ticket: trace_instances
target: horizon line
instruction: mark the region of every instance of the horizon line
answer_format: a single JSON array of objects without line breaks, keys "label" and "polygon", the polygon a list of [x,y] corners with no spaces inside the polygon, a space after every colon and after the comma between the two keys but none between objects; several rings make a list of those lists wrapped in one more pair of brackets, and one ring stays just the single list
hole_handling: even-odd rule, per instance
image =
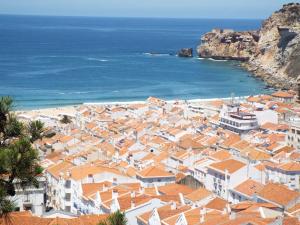
[{"label": "horizon line", "polygon": [[194,19],[198,19],[217,20],[263,20],[266,18],[238,18],[214,17],[216,18],[210,17],[165,17],[155,16],[151,17],[145,16],[146,17],[138,16],[107,16],[87,15],[63,15],[43,14],[25,14],[27,13],[21,14],[1,13],[0,12],[0,16],[25,16],[48,17],[70,17],[70,18],[74,17],[79,18],[119,18],[138,19],[187,19],[185,20]]}]

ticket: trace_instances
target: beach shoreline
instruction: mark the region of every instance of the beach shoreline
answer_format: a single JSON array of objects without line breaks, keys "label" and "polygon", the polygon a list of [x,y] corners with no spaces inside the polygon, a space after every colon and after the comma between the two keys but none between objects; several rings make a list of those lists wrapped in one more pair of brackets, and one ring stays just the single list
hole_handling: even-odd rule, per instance
[{"label": "beach shoreline", "polygon": [[[25,115],[30,117],[45,116],[58,117],[64,115],[71,115],[76,113],[76,109],[79,107],[84,106],[96,106],[94,107],[101,106],[109,106],[107,107],[116,106],[127,106],[139,104],[147,104],[147,99],[143,101],[131,101],[109,102],[88,102],[76,105],[70,105],[57,107],[43,108],[35,109],[15,110],[16,115]],[[169,104],[173,104],[177,102],[182,104],[185,103],[204,105],[208,104],[209,102],[218,101],[228,101],[232,99],[232,97],[226,97],[222,98],[212,98],[194,99],[190,99],[186,100],[182,99],[164,100],[165,102]],[[242,101],[249,97],[250,96],[238,96],[234,98]]]}]

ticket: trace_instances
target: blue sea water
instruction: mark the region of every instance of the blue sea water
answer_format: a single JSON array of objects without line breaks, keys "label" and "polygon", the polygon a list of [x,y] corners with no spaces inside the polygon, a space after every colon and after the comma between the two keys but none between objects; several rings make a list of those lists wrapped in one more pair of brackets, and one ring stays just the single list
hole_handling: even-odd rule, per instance
[{"label": "blue sea water", "polygon": [[[186,99],[223,97],[230,96],[232,92],[237,96],[242,96],[266,92],[265,84],[254,78],[235,62],[201,60],[196,57],[188,59],[175,57],[177,50],[184,47],[197,47],[201,35],[215,27],[232,28],[238,30],[257,29],[262,21],[256,20],[217,20],[195,19],[165,19],[65,17],[19,16],[13,16],[1,15],[0,20],[0,95],[11,95],[16,101],[17,108],[38,108],[77,104],[85,102],[98,102],[121,101],[144,100],[150,96],[155,96],[165,99]],[[157,53],[152,55],[148,53]]]}]

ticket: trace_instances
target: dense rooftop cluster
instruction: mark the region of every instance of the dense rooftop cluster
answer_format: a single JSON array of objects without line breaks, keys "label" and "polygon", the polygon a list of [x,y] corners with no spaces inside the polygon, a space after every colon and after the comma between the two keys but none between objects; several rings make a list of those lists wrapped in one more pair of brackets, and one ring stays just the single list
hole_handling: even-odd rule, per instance
[{"label": "dense rooftop cluster", "polygon": [[[35,219],[42,215],[47,218],[54,214],[80,220],[79,215],[91,215],[93,222],[95,215],[106,215],[119,210],[124,212],[129,224],[162,224],[167,225],[224,224],[298,224],[300,215],[300,127],[297,119],[300,114],[300,106],[296,102],[296,93],[279,91],[270,95],[253,96],[243,99],[200,101],[179,101],[169,102],[151,97],[144,103],[112,105],[83,105],[75,107],[66,115],[71,119],[70,123],[61,123],[62,116],[67,114],[48,115],[40,113],[29,115],[24,112],[19,114],[19,118],[26,120],[40,119],[47,125],[52,134],[34,143],[39,150],[42,158],[42,165],[45,169],[43,189],[47,196],[42,212],[34,209],[34,202],[31,209],[35,216],[30,215],[22,216]],[[63,224],[72,224],[68,219]],[[81,224],[96,224],[91,222]],[[15,217],[19,214],[11,214]]]}]

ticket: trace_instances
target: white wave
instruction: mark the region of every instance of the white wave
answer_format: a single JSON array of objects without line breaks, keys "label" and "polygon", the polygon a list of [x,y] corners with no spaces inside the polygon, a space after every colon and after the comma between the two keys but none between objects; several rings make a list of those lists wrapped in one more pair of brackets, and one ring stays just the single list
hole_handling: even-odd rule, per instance
[{"label": "white wave", "polygon": [[87,94],[91,92],[85,91],[76,91],[74,92],[58,92],[59,95],[66,95],[81,94]]},{"label": "white wave", "polygon": [[170,54],[166,53],[143,53],[144,55],[153,56],[170,56]]},{"label": "white wave", "polygon": [[221,60],[210,58],[207,60],[216,61],[223,62],[227,62],[229,60]]},{"label": "white wave", "polygon": [[90,92],[85,91],[78,91],[76,92],[72,92],[69,94],[86,94]]},{"label": "white wave", "polygon": [[208,60],[218,62],[226,62],[230,60],[227,60],[216,59],[210,58],[203,58],[199,57],[196,59],[201,60]]},{"label": "white wave", "polygon": [[87,60],[92,61],[106,62],[110,60],[105,59],[93,58],[87,58]]}]

